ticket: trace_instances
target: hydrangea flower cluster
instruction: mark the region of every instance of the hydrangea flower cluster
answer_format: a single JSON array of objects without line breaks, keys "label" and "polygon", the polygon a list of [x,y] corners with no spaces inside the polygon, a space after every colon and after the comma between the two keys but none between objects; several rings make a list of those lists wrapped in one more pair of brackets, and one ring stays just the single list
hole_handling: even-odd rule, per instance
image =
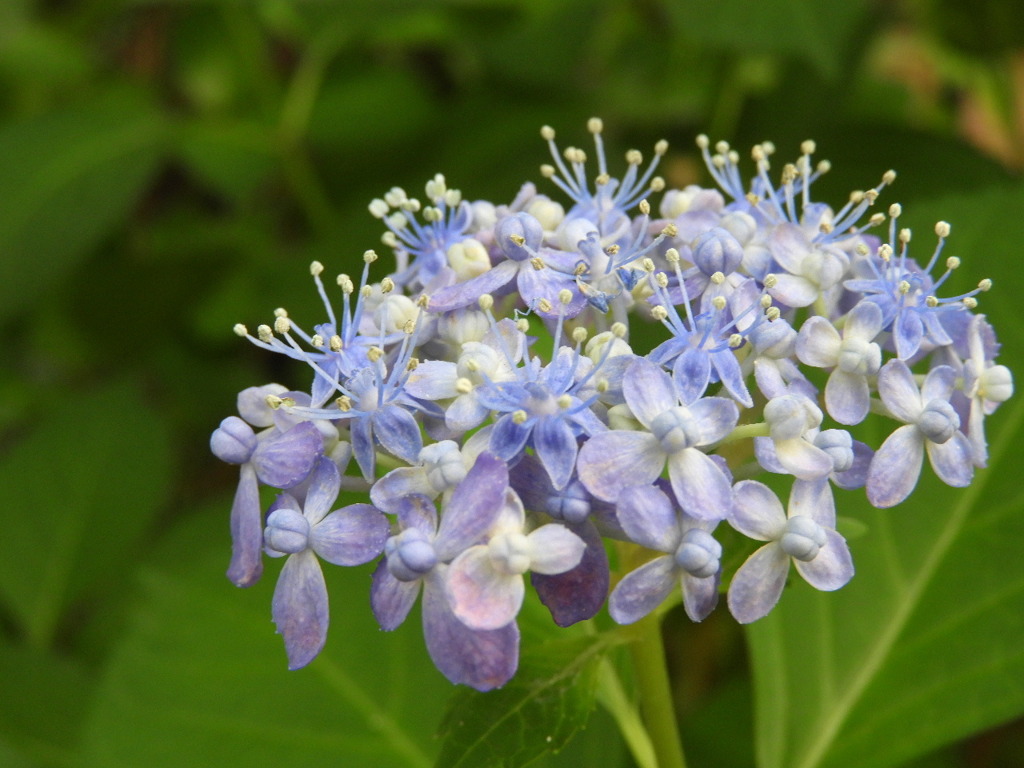
[{"label": "hydrangea flower cluster", "polygon": [[[809,140],[773,181],[770,143],[753,147],[753,177],[744,182],[735,150],[701,136],[696,142],[718,188],[669,189],[655,171],[668,146],[659,141],[648,164],[635,149],[614,177],[603,147],[601,120],[590,120],[597,172],[581,148],[558,149],[552,128],[541,129],[552,160],[540,168],[553,197],[528,182],[508,204],[464,200],[439,174],[427,183],[423,202],[396,187],[368,207],[387,229],[382,242],[394,252],[395,270],[373,283],[369,272],[378,254],[366,250],[358,282],[344,273],[329,290],[318,262],[310,269],[324,309],[307,331],[280,308],[271,324],[234,330],[255,345],[302,362],[309,376],[297,390],[273,383],[247,389],[210,439],[214,455],[241,468],[231,516],[233,551],[227,577],[241,587],[260,579],[264,556],[286,557],[271,608],[292,669],[307,665],[324,646],[330,615],[321,562],[344,566],[377,561],[370,596],[373,615],[387,632],[406,620],[420,594],[426,649],[448,679],[483,691],[505,684],[516,672],[525,575],[561,627],[589,619],[606,604],[614,621],[629,624],[654,611],[677,590],[691,620],[702,621],[725,593],[728,610],[742,624],[759,620],[779,601],[791,567],[815,589],[838,590],[855,574],[851,554],[837,527],[833,488],[862,489],[875,507],[894,507],[912,494],[927,456],[935,475],[953,487],[965,486],[987,461],[984,418],[1013,393],[1011,372],[995,362],[999,347],[986,317],[973,311],[990,280],[961,295],[942,295],[959,259],[942,255],[951,226],[936,224],[937,243],[924,264],[910,256],[911,232],[899,227],[900,205],[869,214],[893,172],[837,209],[811,199],[812,183],[828,169]],[[723,573],[722,524],[752,541],[743,564]],[[888,418],[894,429],[879,445],[866,445],[851,433],[871,412]],[[640,566],[613,577],[606,548],[615,543],[622,562]],[[334,508],[341,488],[365,492],[367,502]],[[267,511],[261,509],[259,485],[282,491]],[[781,476],[771,487],[752,478],[762,471]]]}]

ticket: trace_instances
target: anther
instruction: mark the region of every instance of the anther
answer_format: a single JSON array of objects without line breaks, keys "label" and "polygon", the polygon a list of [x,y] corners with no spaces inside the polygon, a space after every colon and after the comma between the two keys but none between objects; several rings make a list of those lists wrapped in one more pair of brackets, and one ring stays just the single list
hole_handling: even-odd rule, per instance
[{"label": "anther", "polygon": [[897,288],[899,293],[902,295],[909,293],[911,286],[909,282],[905,280],[901,280],[898,284]]},{"label": "anther", "polygon": [[335,401],[338,407],[341,412],[347,412],[351,411],[352,406],[352,402],[350,397],[346,395],[343,395],[338,397]]},{"label": "anther", "polygon": [[728,343],[729,347],[735,349],[742,345],[743,341],[743,337],[740,333],[735,333],[729,336]]},{"label": "anther", "polygon": [[669,264],[677,264],[680,260],[680,256],[678,250],[675,248],[668,248],[665,253],[665,257]]},{"label": "anther", "polygon": [[493,307],[494,301],[492,294],[482,294],[478,299],[478,305],[482,311],[489,311]]},{"label": "anther", "polygon": [[765,277],[763,283],[766,288],[773,288],[777,283],[777,277],[772,273],[768,273]]},{"label": "anther", "polygon": [[283,399],[275,395],[267,395],[265,399],[267,406],[273,410],[278,410],[283,403]]},{"label": "anther", "polygon": [[663,288],[667,288],[668,284],[668,277],[666,273],[662,272],[659,272],[655,275],[655,279],[659,287]]},{"label": "anther", "polygon": [[406,365],[406,371],[411,372],[417,369],[420,363],[419,358],[411,357]]},{"label": "anther", "polygon": [[977,307],[978,303],[976,299],[972,297],[966,297],[962,300],[962,304],[969,309],[973,309]]},{"label": "anther", "polygon": [[537,300],[537,306],[540,312],[549,313],[554,309],[552,303],[546,298],[542,297]]},{"label": "anther", "polygon": [[937,297],[933,296],[927,296],[925,300],[926,306],[933,308],[937,307],[939,303]]},{"label": "anther", "polygon": [[888,184],[892,184],[895,180],[897,175],[895,171],[890,169],[883,174],[882,179],[883,183]]},{"label": "anther", "polygon": [[527,333],[529,330],[529,321],[524,318],[520,318],[516,320],[516,325],[517,329],[523,333]]},{"label": "anther", "polygon": [[627,328],[625,324],[621,322],[616,322],[612,324],[610,329],[612,334],[617,338],[621,339],[625,337],[627,333]]},{"label": "anther", "polygon": [[561,289],[558,294],[559,302],[563,305],[567,305],[571,303],[573,299],[573,293],[568,289]]},{"label": "anther", "polygon": [[552,165],[548,164],[542,164],[540,167],[540,172],[543,177],[548,178],[552,178],[555,174],[555,169]]},{"label": "anther", "polygon": [[538,271],[542,270],[546,265],[540,257],[531,257],[530,262],[532,268]]},{"label": "anther", "polygon": [[766,309],[765,315],[769,322],[773,322],[779,319],[781,312],[778,307],[773,306]]},{"label": "anther", "polygon": [[264,324],[258,325],[257,332],[258,338],[262,341],[266,342],[270,342],[273,338],[273,334],[271,328]]},{"label": "anther", "polygon": [[240,337],[244,337],[248,335],[247,327],[244,324],[238,323],[233,326],[233,332]]},{"label": "anther", "polygon": [[288,317],[288,313],[286,309],[279,307],[274,310],[274,316],[277,318]]},{"label": "anther", "polygon": [[726,300],[724,296],[717,296],[712,299],[712,305],[716,310],[721,311],[725,309],[726,305]]},{"label": "anther", "polygon": [[659,156],[663,156],[667,153],[668,149],[668,142],[664,139],[660,139],[654,146],[654,150],[655,154]]},{"label": "anther", "polygon": [[384,355],[384,350],[376,346],[371,346],[367,351],[367,358],[372,363],[376,363],[382,359]]},{"label": "anther", "polygon": [[891,218],[898,218],[902,213],[902,206],[898,203],[894,203],[889,206],[888,213]]},{"label": "anther", "polygon": [[319,334],[314,334],[311,338],[310,342],[312,346],[316,347],[320,347],[324,346],[324,338]]},{"label": "anther", "polygon": [[708,148],[710,142],[708,136],[704,134],[700,134],[696,137],[695,142],[698,148],[703,150]]},{"label": "anther", "polygon": [[641,260],[641,267],[645,272],[650,273],[654,273],[655,266],[653,261],[650,257],[646,257]]},{"label": "anther", "polygon": [[642,215],[649,215],[651,210],[649,202],[645,199],[642,199],[638,205],[638,209]]},{"label": "anther", "polygon": [[571,407],[572,403],[572,397],[567,394],[561,394],[556,400],[557,405],[562,409],[565,410]]},{"label": "anther", "polygon": [[310,269],[311,275],[315,276],[319,276],[323,272],[324,268],[323,264],[320,262],[315,260],[310,263]]},{"label": "anther", "polygon": [[812,140],[806,140],[801,143],[801,150],[803,154],[807,155],[811,155],[815,153],[816,149],[816,143]]},{"label": "anther", "polygon": [[603,122],[600,118],[592,117],[587,121],[587,128],[590,133],[595,134],[600,134],[603,130]]},{"label": "anther", "polygon": [[572,332],[572,338],[575,343],[580,344],[586,341],[588,335],[587,328],[581,326],[575,327]]},{"label": "anther", "polygon": [[343,341],[340,335],[335,334],[330,337],[329,342],[329,347],[331,351],[336,352],[340,352],[344,347]]},{"label": "anther", "polygon": [[524,245],[526,241],[523,235],[513,234],[509,236],[509,238],[513,244],[520,247]]},{"label": "anther", "polygon": [[960,257],[952,256],[947,258],[945,263],[947,270],[954,270],[960,267],[961,262]]},{"label": "anther", "polygon": [[949,236],[951,230],[951,226],[948,222],[942,221],[936,222],[935,229],[936,235],[941,238],[945,238]]},{"label": "anther", "polygon": [[725,275],[720,271],[715,271],[710,277],[711,282],[716,285],[720,285],[724,283],[725,279]]},{"label": "anther", "polygon": [[374,250],[369,249],[364,252],[363,257],[364,262],[368,264],[372,263],[377,260],[378,257]]},{"label": "anther", "polygon": [[458,394],[467,394],[473,391],[473,385],[469,378],[459,377],[455,383],[455,389]]},{"label": "anther", "polygon": [[555,133],[554,129],[549,126],[545,125],[540,129],[541,136],[544,140],[549,141],[553,140],[555,137]]},{"label": "anther", "polygon": [[992,285],[992,279],[986,278],[979,281],[978,286],[978,290],[985,292],[991,289]]},{"label": "anther", "polygon": [[907,244],[911,241],[912,233],[908,227],[904,229],[900,230],[898,237],[899,241],[903,244]]},{"label": "anther", "polygon": [[513,423],[519,425],[523,424],[528,418],[528,413],[524,410],[520,409],[513,412],[511,416]]},{"label": "anther", "polygon": [[360,294],[364,299],[369,298],[372,294],[372,287],[369,285],[365,285],[360,288]]},{"label": "anther", "polygon": [[655,305],[651,310],[651,314],[654,319],[660,321],[664,321],[668,316],[668,312],[664,307],[660,305]]},{"label": "anther", "polygon": [[380,284],[382,293],[387,294],[394,290],[395,286],[393,279],[389,277],[384,277]]}]

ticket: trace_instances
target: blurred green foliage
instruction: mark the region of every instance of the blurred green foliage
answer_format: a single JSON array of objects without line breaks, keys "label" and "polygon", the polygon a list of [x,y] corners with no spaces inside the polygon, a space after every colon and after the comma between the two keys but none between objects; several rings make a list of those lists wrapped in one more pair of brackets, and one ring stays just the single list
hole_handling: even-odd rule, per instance
[{"label": "blurred green foliage", "polygon": [[[701,131],[741,147],[770,137],[786,157],[811,136],[835,169],[815,187],[836,204],[895,166],[901,175],[893,194],[922,233],[939,217],[954,223],[950,247],[966,259],[962,285],[991,274],[998,288],[987,311],[1004,338],[1003,362],[1024,371],[1024,341],[1014,303],[1023,285],[1012,271],[1021,232],[1019,171],[1024,167],[1024,45],[1021,2],[818,0],[630,0],[251,0],[5,0],[0,6],[0,322],[5,342],[0,374],[0,475],[8,502],[0,510],[0,764],[14,766],[291,765],[313,757],[343,765],[430,765],[442,748],[435,734],[450,687],[426,662],[415,625],[382,638],[367,608],[368,569],[332,576],[332,632],[325,655],[307,670],[290,674],[268,616],[273,572],[255,589],[240,594],[223,579],[234,472],[207,455],[207,437],[246,385],[295,381],[296,373],[233,336],[231,324],[264,322],[279,305],[301,318],[314,293],[306,269],[313,258],[340,272],[379,242],[380,228],[365,205],[394,184],[414,190],[439,171],[467,197],[507,202],[545,159],[537,128],[550,123],[568,143],[583,141],[586,117],[603,116],[608,146],[648,148],[662,136],[673,142],[665,175],[673,186],[702,180],[691,139]],[[1021,668],[1019,636],[1011,658],[964,642],[991,663],[985,696],[953,724],[941,719],[908,735],[898,727],[925,710],[896,709],[871,732],[872,705],[908,683],[898,654],[887,658],[837,728],[837,751],[807,751],[801,706],[829,716],[828,702],[805,697],[789,708],[776,701],[789,669],[779,658],[758,668],[760,719],[756,749],[742,633],[726,615],[697,626],[671,620],[666,628],[687,747],[696,766],[790,765],[787,748],[813,765],[1015,766],[1024,763],[1020,723],[973,735],[1022,714],[998,689]],[[942,571],[940,604],[995,589],[983,627],[1010,644],[1020,633],[1021,577],[1004,562],[983,579]],[[598,709],[585,731],[544,765],[631,765],[606,715]],[[1011,467],[1004,463],[989,474],[974,511],[994,506],[999,521],[1022,519]],[[776,627],[767,623],[752,633],[756,662],[762,662]],[[797,634],[807,591],[783,603]],[[995,532],[1020,542],[1020,523]],[[887,745],[859,763],[878,738]],[[909,505],[892,516],[928,513]],[[928,671],[941,689],[943,669]]]}]

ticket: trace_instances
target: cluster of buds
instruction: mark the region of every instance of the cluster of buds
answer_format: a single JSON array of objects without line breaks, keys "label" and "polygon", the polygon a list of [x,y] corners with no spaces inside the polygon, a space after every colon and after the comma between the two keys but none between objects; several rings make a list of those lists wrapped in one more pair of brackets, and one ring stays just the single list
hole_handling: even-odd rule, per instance
[{"label": "cluster of buds", "polygon": [[[343,273],[329,291],[319,262],[310,268],[324,311],[308,331],[279,308],[272,324],[234,330],[255,345],[299,360],[311,377],[301,389],[272,384],[247,389],[210,439],[214,455],[242,468],[231,516],[233,552],[227,577],[244,587],[261,577],[264,556],[285,557],[271,608],[292,669],[307,665],[324,646],[330,614],[321,561],[347,567],[377,560],[369,601],[382,630],[393,630],[407,618],[420,594],[426,650],[449,680],[484,690],[504,685],[516,671],[526,574],[557,625],[591,619],[605,604],[616,623],[635,623],[677,593],[692,621],[704,620],[725,593],[729,612],[742,624],[759,620],[780,600],[791,566],[817,590],[838,590],[855,574],[851,554],[837,527],[834,488],[862,490],[875,507],[894,507],[913,493],[927,455],[934,473],[950,486],[965,486],[987,461],[984,418],[1012,394],[1012,374],[995,360],[999,349],[991,325],[975,309],[990,280],[959,296],[940,295],[960,259],[942,256],[950,225],[936,225],[937,246],[923,264],[909,256],[910,230],[899,228],[900,205],[869,214],[894,172],[838,209],[811,200],[811,185],[830,166],[812,161],[813,141],[772,181],[770,143],[753,148],[754,176],[744,182],[735,150],[700,136],[696,142],[718,187],[669,189],[655,171],[668,146],[659,141],[649,164],[633,149],[620,179],[609,172],[599,119],[590,120],[598,173],[591,179],[584,149],[559,150],[551,127],[540,131],[552,155],[540,174],[564,195],[562,203],[526,183],[510,203],[469,202],[439,174],[426,184],[424,204],[395,187],[368,207],[387,227],[382,242],[395,253],[395,271],[371,283],[375,251],[366,251],[359,281]],[[851,433],[872,412],[897,423],[883,443],[868,446]],[[753,543],[723,571],[722,524]],[[641,565],[624,574],[609,571],[608,545],[635,550],[618,562]],[[365,502],[335,508],[341,489],[364,492]],[[782,477],[783,496],[753,477],[765,471]],[[268,510],[260,507],[260,484],[282,491]]]}]

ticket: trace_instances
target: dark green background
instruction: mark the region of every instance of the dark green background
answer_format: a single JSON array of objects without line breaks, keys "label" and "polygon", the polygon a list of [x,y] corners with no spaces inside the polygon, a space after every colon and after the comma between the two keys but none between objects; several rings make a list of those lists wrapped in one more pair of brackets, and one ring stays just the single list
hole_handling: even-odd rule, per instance
[{"label": "dark green background", "polygon": [[[401,2],[4,0],[0,10],[0,482],[0,766],[271,766],[316,759],[341,766],[428,765],[442,747],[434,735],[451,688],[428,664],[415,622],[389,637],[376,631],[367,605],[368,569],[331,574],[332,630],[325,654],[307,670],[290,674],[268,615],[275,565],[259,587],[240,593],[222,577],[228,554],[227,515],[236,472],[208,455],[207,438],[243,387],[273,381],[303,387],[306,375],[234,337],[232,324],[266,322],[279,305],[308,325],[320,318],[307,264],[317,258],[333,273],[352,270],[382,231],[365,206],[395,184],[419,196],[425,181],[439,171],[468,198],[507,202],[547,158],[538,127],[552,124],[564,145],[584,143],[586,117],[602,116],[612,158],[666,137],[672,145],[663,170],[671,185],[704,182],[692,140],[700,131],[742,147],[770,138],[787,161],[810,136],[834,168],[815,188],[817,198],[841,205],[850,190],[872,187],[888,167],[901,174],[882,202],[902,202],[918,257],[930,255],[934,220],[953,222],[949,251],[963,257],[957,289],[990,275],[997,287],[981,301],[1004,341],[1003,363],[1022,369],[1020,248],[1024,238],[1024,6],[1019,2],[817,0],[584,2],[577,0]],[[823,604],[806,590],[784,600],[788,645],[767,622],[752,633],[763,717],[755,749],[751,683],[743,635],[723,610],[699,627],[670,619],[667,636],[687,747],[694,766],[791,766],[831,700],[820,690],[802,690],[800,661],[827,626],[862,628],[824,668],[855,682],[878,615],[895,605],[871,548],[884,538],[914,569],[959,503],[988,533],[959,529],[893,648],[818,765],[977,767],[1022,765],[1022,592],[1015,402],[991,420],[1004,442],[974,497],[926,483],[920,495],[884,518],[864,510],[867,532],[853,543],[863,586]],[[607,715],[598,710],[588,729],[548,765],[631,765]],[[952,607],[977,604],[977,615],[942,634]],[[915,693],[905,708],[871,718],[902,691]],[[853,495],[840,499],[841,514],[860,515]]]}]

